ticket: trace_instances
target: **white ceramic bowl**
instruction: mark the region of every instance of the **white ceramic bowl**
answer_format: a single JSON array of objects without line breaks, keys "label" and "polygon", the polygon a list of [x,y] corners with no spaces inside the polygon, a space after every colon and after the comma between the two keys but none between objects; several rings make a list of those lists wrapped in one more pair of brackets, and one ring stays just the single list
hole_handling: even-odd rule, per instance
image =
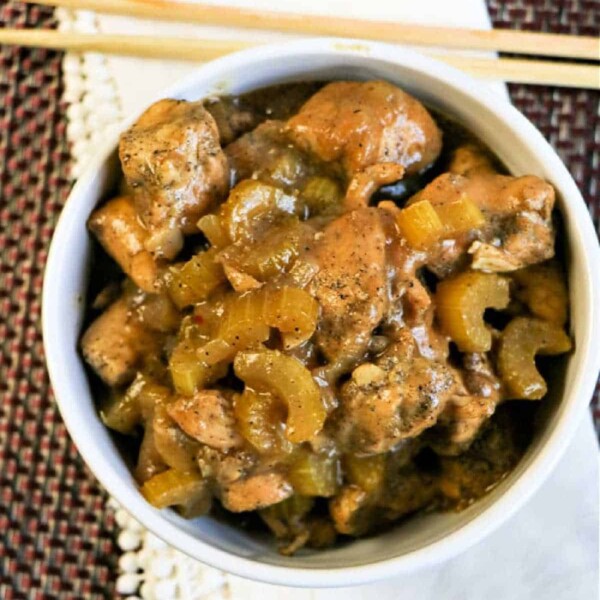
[{"label": "white ceramic bowl", "polygon": [[241,52],[201,66],[194,75],[160,95],[193,100],[217,93],[238,93],[277,83],[315,79],[386,79],[409,91],[430,106],[452,115],[488,144],[513,174],[536,174],[552,182],[558,193],[558,204],[566,230],[571,303],[571,330],[576,348],[566,361],[564,370],[553,382],[533,442],[516,469],[490,494],[462,513],[433,514],[415,518],[378,536],[302,556],[282,557],[268,538],[259,539],[208,517],[189,522],[168,510],[158,511],[145,502],[108,432],[98,418],[78,348],[90,262],[90,240],[86,228],[86,218],[115,181],[117,136],[109,138],[73,189],[56,229],[46,268],[43,303],[43,328],[46,356],[54,391],[65,423],[85,461],[108,491],[147,528],[184,553],[211,565],[245,577],[285,585],[314,587],[358,584],[407,572],[448,559],[480,540],[513,514],[541,484],[561,456],[590,400],[600,364],[597,342],[600,337],[600,255],[596,235],[581,195],[562,162],[534,126],[503,99],[487,92],[484,85],[443,64],[391,45],[322,39],[267,46]]}]

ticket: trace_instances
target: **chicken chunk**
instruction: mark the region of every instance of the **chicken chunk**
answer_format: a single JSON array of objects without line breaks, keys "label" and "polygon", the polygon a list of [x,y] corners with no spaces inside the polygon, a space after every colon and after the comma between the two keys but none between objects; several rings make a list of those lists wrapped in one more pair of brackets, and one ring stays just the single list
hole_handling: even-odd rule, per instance
[{"label": "chicken chunk", "polygon": [[387,474],[386,489],[378,501],[379,511],[384,512],[387,519],[394,520],[414,512],[430,504],[438,494],[438,483],[436,477],[416,467],[413,462]]},{"label": "chicken chunk", "polygon": [[458,147],[453,153],[447,170],[452,173],[465,176],[477,173],[491,173],[495,172],[492,159],[488,151],[484,148],[473,143],[469,143]]},{"label": "chicken chunk", "polygon": [[279,471],[267,471],[253,474],[230,483],[223,488],[221,495],[221,500],[225,508],[233,512],[242,512],[260,509],[280,502],[290,497],[294,493],[291,485]]},{"label": "chicken chunk", "polygon": [[221,98],[205,100],[204,106],[212,116],[216,122],[219,133],[220,143],[224,146],[232,142],[240,136],[250,130],[258,124],[257,116],[250,110],[246,110],[237,106],[233,103]]},{"label": "chicken chunk", "polygon": [[371,196],[382,186],[392,183],[401,179],[404,173],[404,166],[393,163],[378,163],[356,173],[353,177],[349,184],[344,201],[344,206],[345,210],[354,210],[363,207],[368,206]]},{"label": "chicken chunk", "polygon": [[281,121],[270,120],[263,123],[252,131],[247,133],[225,148],[231,170],[231,182],[233,186],[243,179],[254,178],[290,191],[297,187],[300,180],[311,172],[311,163],[299,149],[294,148],[285,130],[285,123]]},{"label": "chicken chunk", "polygon": [[[430,305],[428,309],[422,313],[422,318],[415,324],[411,328],[412,335],[419,352],[423,357],[434,361],[445,362],[449,354],[449,338],[440,331],[435,321],[435,310],[433,305]],[[409,301],[411,296],[408,296]]]},{"label": "chicken chunk", "polygon": [[329,512],[337,532],[348,535],[360,535],[367,532],[373,525],[375,518],[375,509],[367,493],[359,487],[355,485],[347,485],[341,489],[339,493],[329,501]]},{"label": "chicken chunk", "polygon": [[368,493],[356,485],[345,485],[329,503],[329,512],[337,531],[343,534],[360,536],[387,523],[414,512],[430,504],[439,493],[437,480],[435,476],[417,468],[412,461],[404,459],[411,455],[411,451],[401,451],[400,461],[392,454],[388,456],[386,475],[381,489],[374,493]]},{"label": "chicken chunk", "polygon": [[372,331],[382,319],[387,307],[386,256],[386,239],[379,209],[365,208],[344,215],[329,224],[315,243],[310,258],[318,264],[320,269],[309,284],[309,291],[317,300],[321,308],[321,316],[315,342],[328,360],[333,363],[340,362],[351,365],[363,355],[367,348]]},{"label": "chicken chunk", "polygon": [[465,508],[474,500],[488,493],[508,473],[513,469],[518,462],[526,446],[526,441],[531,434],[531,424],[528,419],[505,410],[501,407],[489,421],[468,450],[457,456],[441,457],[440,489],[442,493],[459,508]]},{"label": "chicken chunk", "polygon": [[243,450],[235,449],[227,453],[217,450],[206,445],[200,447],[198,454],[198,465],[203,478],[207,480],[214,481],[218,490],[250,474],[256,465],[256,456]]},{"label": "chicken chunk", "polygon": [[286,119],[297,112],[304,103],[322,84],[318,83],[300,82],[301,83],[279,85],[261,89],[238,97],[222,96],[207,99],[204,104],[217,123],[223,147],[232,142],[245,133],[255,128],[267,119],[273,119],[277,120]]},{"label": "chicken chunk", "polygon": [[191,397],[181,397],[168,406],[168,413],[185,433],[191,437],[215,449],[226,451],[242,445],[242,439],[235,427],[235,420],[230,402],[219,390],[201,390]]},{"label": "chicken chunk", "polygon": [[201,103],[172,100],[161,100],[147,109],[133,126],[120,137],[119,155],[127,183],[133,191],[136,208],[142,221],[149,231],[149,236],[145,243],[145,248],[156,256],[172,259],[182,247],[182,236],[197,232],[197,220],[225,195],[228,185],[228,173],[227,160],[219,144],[219,133],[214,120]]},{"label": "chicken chunk", "polygon": [[481,427],[494,412],[496,405],[490,397],[475,395],[456,395],[450,402],[438,421],[440,429],[436,434],[441,434],[432,444],[433,449],[440,455],[452,456],[457,455],[467,449],[478,433]]},{"label": "chicken chunk", "polygon": [[449,173],[441,175],[409,200],[409,205],[421,200],[427,200],[435,207],[466,197],[476,204],[486,218],[486,223],[481,229],[467,232],[445,241],[441,246],[439,253],[428,262],[428,267],[438,275],[444,277],[466,262],[468,253],[473,255],[472,268],[490,272],[505,272],[514,270],[549,259],[554,255],[555,230],[552,221],[552,212],[555,200],[555,192],[550,184],[535,176],[514,177],[483,170],[476,169],[465,176]]},{"label": "chicken chunk", "polygon": [[145,249],[144,245],[148,237],[148,232],[142,225],[136,212],[132,198],[127,196],[120,196],[109,201],[91,215],[88,221],[88,226],[109,255],[113,258],[138,287],[147,292],[157,292],[158,266],[152,254]]},{"label": "chicken chunk", "polygon": [[119,386],[128,383],[134,378],[137,367],[144,353],[158,353],[158,341],[155,335],[143,327],[132,315],[126,299],[122,297],[111,305],[88,327],[81,340],[81,347],[84,358],[105,383],[110,386]]},{"label": "chicken chunk", "polygon": [[389,293],[390,305],[384,323],[385,334],[394,336],[394,332],[407,326],[423,327],[426,320],[429,324],[431,319],[427,317],[428,313],[432,313],[432,299],[427,289],[420,280],[417,274],[418,269],[425,263],[427,256],[424,252],[415,250],[409,246],[399,232],[396,219],[400,210],[392,201],[383,201],[379,204],[388,242],[387,251],[387,270],[390,286]]},{"label": "chicken chunk", "polygon": [[153,431],[153,438],[157,451],[168,466],[183,472],[196,470],[197,460],[196,456],[200,445],[188,436],[169,415],[165,406],[158,404],[152,411],[153,415],[144,423],[147,431],[150,427]]},{"label": "chicken chunk", "polygon": [[441,133],[431,116],[421,103],[392,84],[383,81],[361,82],[340,81],[328,84],[315,94],[288,123],[288,129],[293,140],[297,146],[314,154],[325,162],[339,161],[349,179],[357,172],[378,163],[396,163],[404,167],[408,175],[421,171],[434,162],[441,150]]},{"label": "chicken chunk", "polygon": [[462,381],[457,385],[457,393],[450,399],[435,428],[432,432],[433,440],[432,446],[438,454],[452,456],[465,451],[477,436],[484,423],[491,417],[502,398],[500,381],[494,372],[490,359],[486,354],[472,353],[463,355]]},{"label": "chicken chunk", "polygon": [[380,453],[390,451],[402,440],[414,437],[435,424],[439,415],[454,392],[455,381],[451,371],[444,363],[431,360],[419,355],[410,331],[404,330],[403,340],[393,344],[374,362],[363,363],[353,371],[351,378],[341,389],[341,402],[337,423],[339,439],[343,445],[354,452],[365,453]]},{"label": "chicken chunk", "polygon": [[242,512],[256,510],[280,502],[293,495],[294,491],[292,486],[278,467],[276,463],[267,459],[259,460],[255,454],[237,449],[225,453],[205,445],[200,451],[198,457],[198,464],[203,478],[214,483],[216,493],[225,508],[233,512]]}]

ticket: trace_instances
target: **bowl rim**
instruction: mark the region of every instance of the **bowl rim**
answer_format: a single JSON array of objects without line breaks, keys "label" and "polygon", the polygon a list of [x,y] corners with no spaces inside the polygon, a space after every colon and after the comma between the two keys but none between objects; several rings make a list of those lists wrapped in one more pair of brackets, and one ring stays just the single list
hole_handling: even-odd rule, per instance
[{"label": "bowl rim", "polygon": [[[184,532],[146,503],[140,493],[121,484],[110,462],[103,455],[96,442],[83,434],[69,408],[69,404],[82,401],[70,391],[69,378],[64,376],[69,370],[59,345],[54,342],[60,324],[54,315],[61,300],[60,286],[50,284],[61,279],[62,254],[61,239],[80,217],[76,209],[76,199],[88,190],[118,143],[118,131],[111,134],[75,184],[65,204],[54,232],[45,269],[42,302],[42,326],[46,361],[57,404],[68,431],[86,463],[105,488],[148,529],[174,547],[205,563],[243,577],[280,585],[308,587],[330,587],[362,584],[419,569],[445,560],[465,550],[485,537],[511,516],[533,495],[555,466],[571,439],[592,395],[600,365],[600,353],[593,351],[593,340],[600,338],[600,270],[591,267],[600,264],[600,250],[589,213],[578,189],[563,163],[539,131],[503,97],[494,94],[468,75],[441,62],[400,46],[344,38],[316,38],[264,45],[232,54],[200,66],[194,73],[162,91],[157,97],[176,97],[203,80],[215,75],[252,64],[259,60],[298,57],[308,60],[312,56],[327,54],[334,56],[362,56],[375,62],[384,61],[424,71],[439,82],[465,93],[480,106],[493,112],[521,139],[526,147],[554,171],[563,191],[564,204],[577,227],[579,238],[570,242],[582,245],[580,253],[589,283],[589,309],[587,336],[577,344],[584,354],[571,387],[578,393],[569,410],[562,413],[550,435],[526,469],[502,495],[469,522],[430,544],[397,557],[357,566],[322,569],[273,565],[229,553]],[[120,123],[119,132],[135,120],[136,114]],[[575,396],[570,389],[564,395]]]}]

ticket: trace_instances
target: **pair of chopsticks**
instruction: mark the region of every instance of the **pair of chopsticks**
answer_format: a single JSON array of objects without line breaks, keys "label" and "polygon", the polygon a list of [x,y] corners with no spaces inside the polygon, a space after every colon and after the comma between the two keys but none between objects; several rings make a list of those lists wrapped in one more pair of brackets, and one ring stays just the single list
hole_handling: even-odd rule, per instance
[{"label": "pair of chopsticks", "polygon": [[[597,37],[500,30],[480,30],[412,25],[393,22],[297,15],[290,13],[188,3],[166,0],[36,0],[36,4],[144,18],[253,29],[267,29],[281,32],[376,40],[422,46],[494,51],[589,61],[593,64],[558,61],[506,58],[482,58],[467,56],[432,54],[437,58],[479,77],[524,83],[600,89],[600,41]],[[93,52],[152,58],[205,61],[257,44],[255,42],[208,40],[145,36],[79,34],[45,30],[14,30],[0,28],[0,43],[59,49],[80,52]]]}]

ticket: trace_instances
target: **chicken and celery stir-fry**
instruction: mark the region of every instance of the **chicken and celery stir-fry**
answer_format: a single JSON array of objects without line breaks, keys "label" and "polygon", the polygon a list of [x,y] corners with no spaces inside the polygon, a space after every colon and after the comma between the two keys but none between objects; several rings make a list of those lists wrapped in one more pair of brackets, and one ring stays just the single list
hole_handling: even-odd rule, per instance
[{"label": "chicken and celery stir-fry", "polygon": [[548,393],[537,355],[558,355],[570,350],[566,277],[555,254],[554,189],[537,176],[512,177],[476,138],[389,82],[341,82],[284,85],[245,95],[190,102],[164,99],[151,106],[121,138],[119,152],[123,175],[120,193],[100,206],[89,218],[89,228],[102,247],[95,260],[112,263],[114,275],[94,277],[104,285],[91,304],[91,321],[81,340],[82,355],[100,380],[101,416],[108,427],[135,440],[135,475],[145,498],[156,507],[173,507],[188,518],[214,511],[221,517],[268,526],[286,554],[305,547],[327,547],[341,537],[372,533],[420,510],[461,509],[487,492],[513,468],[526,448],[534,404]]}]

